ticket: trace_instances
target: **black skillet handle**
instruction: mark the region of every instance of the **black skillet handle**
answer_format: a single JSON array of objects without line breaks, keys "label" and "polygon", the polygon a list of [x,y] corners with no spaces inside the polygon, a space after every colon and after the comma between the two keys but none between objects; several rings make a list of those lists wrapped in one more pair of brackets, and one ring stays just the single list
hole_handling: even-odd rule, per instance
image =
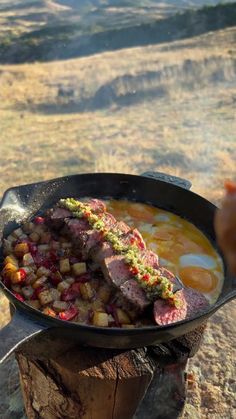
[{"label": "black skillet handle", "polygon": [[0,366],[20,344],[28,340],[45,330],[45,326],[43,326],[29,319],[23,314],[22,314],[16,309],[15,312],[10,323],[8,324],[0,330]]},{"label": "black skillet handle", "polygon": [[155,172],[149,171],[144,173],[140,175],[142,176],[163,181],[169,183],[170,183],[188,190],[190,190],[191,186],[192,186],[191,182],[185,179],[180,178],[176,176],[175,176],[160,172]]}]

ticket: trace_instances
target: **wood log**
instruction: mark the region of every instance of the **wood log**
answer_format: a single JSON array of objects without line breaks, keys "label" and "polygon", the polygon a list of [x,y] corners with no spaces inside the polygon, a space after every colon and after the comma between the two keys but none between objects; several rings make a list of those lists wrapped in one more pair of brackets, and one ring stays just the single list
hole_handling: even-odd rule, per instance
[{"label": "wood log", "polygon": [[188,357],[194,354],[194,348],[198,349],[204,327],[204,326],[180,339],[156,347],[122,351],[108,349],[79,347],[71,342],[49,334],[41,335],[22,345],[15,355],[19,366],[21,385],[27,417],[31,419],[68,419],[72,418],[95,419],[142,419],[177,418],[183,409],[186,395],[185,373]]},{"label": "wood log", "polygon": [[19,351],[16,355],[20,372],[20,377],[26,413],[29,419],[43,418],[48,419],[62,418],[105,419],[132,418],[152,379],[156,364],[151,360],[145,361],[145,353],[144,349],[121,352],[108,350],[85,348],[70,348],[70,350],[54,359],[30,359]]}]

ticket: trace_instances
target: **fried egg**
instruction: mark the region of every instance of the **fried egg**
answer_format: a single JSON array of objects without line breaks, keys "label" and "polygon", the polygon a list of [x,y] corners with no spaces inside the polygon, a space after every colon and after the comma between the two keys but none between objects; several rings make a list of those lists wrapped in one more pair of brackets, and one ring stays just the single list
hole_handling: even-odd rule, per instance
[{"label": "fried egg", "polygon": [[206,236],[192,224],[184,219],[172,213],[146,204],[129,202],[121,199],[121,201],[111,201],[107,202],[108,209],[116,218],[124,221],[129,225],[138,228],[143,237],[148,248],[158,254],[161,265],[167,268],[180,278],[185,285],[196,289],[203,293],[208,299],[210,303],[214,303],[217,299],[220,293],[223,283],[223,264],[222,260]]}]

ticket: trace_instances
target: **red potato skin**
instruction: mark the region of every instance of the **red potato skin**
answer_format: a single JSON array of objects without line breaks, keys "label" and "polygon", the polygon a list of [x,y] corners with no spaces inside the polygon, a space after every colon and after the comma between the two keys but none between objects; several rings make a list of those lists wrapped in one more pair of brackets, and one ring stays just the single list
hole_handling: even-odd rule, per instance
[{"label": "red potato skin", "polygon": [[216,211],[214,222],[215,231],[217,239],[218,244],[222,251],[224,255],[229,268],[232,274],[236,275],[236,183],[229,181],[225,183],[226,195],[223,201],[220,209]]}]

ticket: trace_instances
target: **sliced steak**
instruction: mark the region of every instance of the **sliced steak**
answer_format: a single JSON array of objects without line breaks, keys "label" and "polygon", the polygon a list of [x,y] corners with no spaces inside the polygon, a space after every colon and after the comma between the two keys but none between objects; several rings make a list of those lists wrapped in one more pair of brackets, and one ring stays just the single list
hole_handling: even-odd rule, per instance
[{"label": "sliced steak", "polygon": [[191,288],[185,288],[175,294],[178,296],[182,304],[180,308],[177,308],[169,304],[164,300],[159,299],[155,301],[154,306],[154,319],[158,325],[165,325],[173,323],[190,318],[200,313],[209,306],[209,303],[205,296],[199,292]]},{"label": "sliced steak", "polygon": [[80,239],[81,235],[81,233],[87,231],[91,229],[91,228],[87,220],[83,219],[80,219],[75,218],[71,219],[67,219],[66,218],[65,223],[68,229],[68,233],[72,235],[71,236],[73,240]]},{"label": "sliced steak", "polygon": [[47,214],[46,218],[47,222],[50,226],[51,227],[55,229],[58,229],[62,227],[66,218],[71,218],[73,217],[72,213],[68,210],[63,208],[57,207],[55,207],[47,212]]},{"label": "sliced steak", "polygon": [[112,244],[105,241],[100,244],[97,244],[90,252],[90,256],[94,263],[98,264],[102,264],[100,263],[106,258],[115,255],[114,248],[113,250]]},{"label": "sliced steak", "polygon": [[209,302],[204,295],[200,292],[194,289],[190,288],[185,288],[184,287],[183,292],[187,305],[187,318],[190,318],[200,313],[209,307]]},{"label": "sliced steak", "polygon": [[147,266],[150,266],[154,268],[155,269],[159,269],[159,259],[157,255],[153,252],[150,250],[149,250],[146,249],[141,252],[140,253],[141,259],[143,263]]},{"label": "sliced steak", "polygon": [[78,240],[80,246],[82,255],[84,260],[87,260],[90,256],[91,251],[98,246],[98,244],[102,242],[103,238],[100,232],[96,230],[88,230],[80,233],[80,237],[79,235]]},{"label": "sliced steak", "polygon": [[107,212],[104,212],[101,216],[101,218],[104,223],[106,228],[108,229],[112,229],[116,226],[117,222],[113,215]]},{"label": "sliced steak", "polygon": [[101,213],[106,211],[106,206],[104,202],[98,199],[92,199],[90,200],[86,202],[84,202],[90,206],[92,211],[96,213]]},{"label": "sliced steak", "polygon": [[120,290],[124,297],[141,312],[149,305],[152,303],[147,299],[145,292],[143,290],[134,279],[130,279],[122,284],[120,288]]},{"label": "sliced steak", "polygon": [[114,286],[119,288],[123,283],[131,278],[131,275],[128,267],[126,263],[125,264],[125,260],[124,256],[120,255],[116,255],[108,257],[107,257],[102,261],[101,266],[102,271],[107,282],[113,285]]},{"label": "sliced steak", "polygon": [[180,308],[174,307],[176,306],[171,306],[169,303],[162,299],[159,299],[155,301],[153,310],[155,322],[159,325],[166,325],[177,322],[183,320],[187,317],[187,304],[183,294],[183,290],[179,291],[178,292],[178,296],[182,304]]},{"label": "sliced steak", "polygon": [[162,275],[171,281],[174,285],[173,292],[176,292],[182,289],[183,289],[184,286],[183,285],[179,278],[177,277],[171,272],[170,271],[163,267],[159,267],[159,269],[158,269],[161,274]]}]

